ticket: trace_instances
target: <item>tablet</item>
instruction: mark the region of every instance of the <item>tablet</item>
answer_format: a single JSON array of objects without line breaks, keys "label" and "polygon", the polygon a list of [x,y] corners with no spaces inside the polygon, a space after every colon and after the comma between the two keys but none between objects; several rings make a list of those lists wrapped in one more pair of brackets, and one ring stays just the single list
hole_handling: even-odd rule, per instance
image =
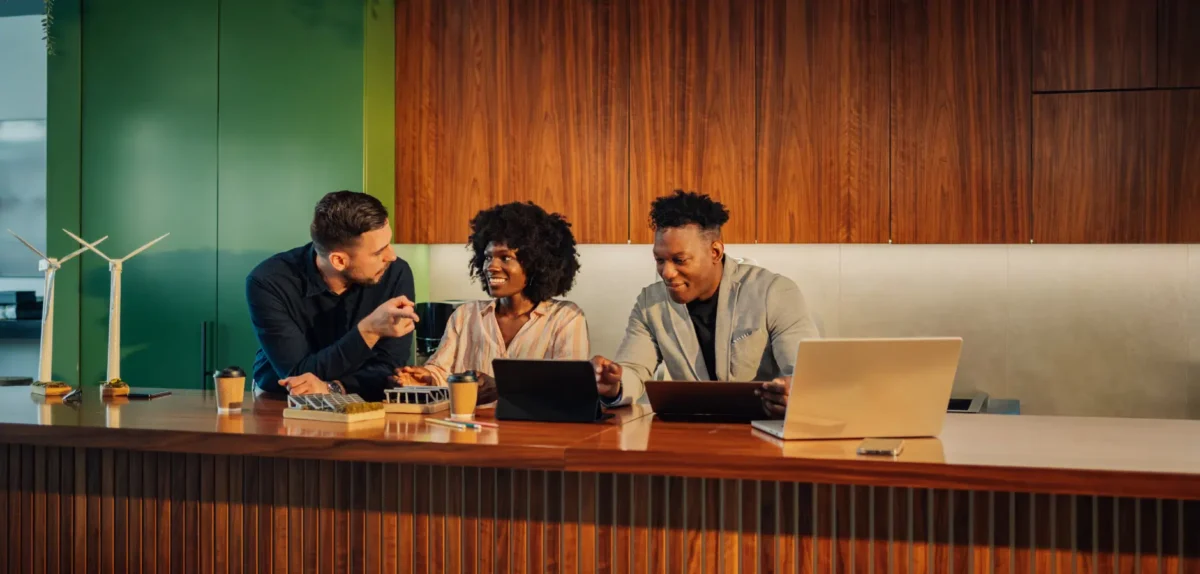
[{"label": "tablet", "polygon": [[591,363],[585,360],[560,360],[494,359],[492,365],[499,398],[496,407],[495,415],[497,419],[554,422],[595,422],[610,418],[611,414],[604,413],[596,386],[595,373]]},{"label": "tablet", "polygon": [[760,397],[754,393],[762,387],[763,382],[660,381],[646,381],[645,386],[648,399],[656,416],[663,421],[674,422],[700,422],[748,424],[752,421],[764,418],[765,414]]}]

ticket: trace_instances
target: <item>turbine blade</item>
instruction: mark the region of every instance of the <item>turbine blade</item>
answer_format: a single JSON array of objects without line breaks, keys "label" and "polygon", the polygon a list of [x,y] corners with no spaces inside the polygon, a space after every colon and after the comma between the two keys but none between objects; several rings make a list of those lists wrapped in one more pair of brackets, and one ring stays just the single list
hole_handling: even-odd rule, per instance
[{"label": "turbine blade", "polygon": [[138,248],[124,257],[119,260],[121,261],[125,261],[133,257],[138,254],[147,249],[156,243],[167,237],[170,234],[168,233],[161,236]]},{"label": "turbine blade", "polygon": [[[71,253],[59,261],[59,264],[65,263],[71,259],[88,250],[89,248],[85,246]],[[97,245],[101,243],[106,240],[110,236],[104,236],[90,244],[92,245]]]},{"label": "turbine blade", "polygon": [[86,241],[69,231],[63,228],[64,232],[77,241],[82,244],[88,249],[99,255],[106,260],[112,262],[113,260],[95,247],[93,244]]},{"label": "turbine blade", "polygon": [[18,239],[21,243],[34,252],[43,259],[47,259],[49,258],[32,245],[18,235],[10,229],[8,229],[8,232]]}]

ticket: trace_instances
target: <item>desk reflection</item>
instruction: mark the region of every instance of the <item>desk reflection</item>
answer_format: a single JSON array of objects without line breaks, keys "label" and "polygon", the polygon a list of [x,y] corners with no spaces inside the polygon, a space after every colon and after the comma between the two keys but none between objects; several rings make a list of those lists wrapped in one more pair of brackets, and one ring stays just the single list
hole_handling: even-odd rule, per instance
[{"label": "desk reflection", "polygon": [[386,419],[375,419],[349,423],[343,423],[302,419],[280,418],[286,436],[314,438],[344,438],[369,439],[382,437]]},{"label": "desk reflection", "polygon": [[[426,416],[409,414],[390,414],[386,417],[387,425],[384,437],[391,439],[402,439],[410,441],[445,444],[475,444],[496,445],[499,441],[499,429],[463,430],[436,425],[425,422]],[[445,418],[442,416],[434,418]]]},{"label": "desk reflection", "polygon": [[862,439],[800,440],[782,440],[753,428],[751,435],[776,447],[780,455],[790,458],[806,458],[871,460],[903,462],[945,464],[944,446],[939,438],[914,438],[904,439],[903,451],[897,456],[859,455],[857,449]]}]

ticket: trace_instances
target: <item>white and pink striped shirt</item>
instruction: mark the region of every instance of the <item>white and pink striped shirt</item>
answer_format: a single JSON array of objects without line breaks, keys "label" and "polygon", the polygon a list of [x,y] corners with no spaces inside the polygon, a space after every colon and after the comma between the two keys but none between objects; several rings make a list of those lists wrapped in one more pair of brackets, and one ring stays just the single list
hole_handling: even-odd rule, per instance
[{"label": "white and pink striped shirt", "polygon": [[492,360],[497,358],[590,360],[590,348],[586,320],[581,308],[569,301],[552,299],[542,302],[531,312],[529,321],[520,329],[510,343],[506,345],[495,317],[495,299],[469,302],[459,306],[449,319],[438,349],[425,365],[440,386],[446,386],[449,374],[473,370],[493,375]]}]

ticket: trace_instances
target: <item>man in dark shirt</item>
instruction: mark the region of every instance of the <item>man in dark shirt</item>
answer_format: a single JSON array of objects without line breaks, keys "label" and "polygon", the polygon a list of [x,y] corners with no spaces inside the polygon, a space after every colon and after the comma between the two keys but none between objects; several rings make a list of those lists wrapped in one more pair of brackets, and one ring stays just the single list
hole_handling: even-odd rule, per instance
[{"label": "man in dark shirt", "polygon": [[391,246],[392,232],[385,207],[375,197],[347,190],[329,193],[317,203],[310,229],[311,243],[275,255],[258,265],[247,277],[246,291],[250,314],[260,346],[256,356],[253,375],[256,384],[264,391],[298,394],[357,393],[366,400],[380,400],[395,369],[407,366],[416,313],[413,309],[414,281],[408,264],[396,256]]}]

